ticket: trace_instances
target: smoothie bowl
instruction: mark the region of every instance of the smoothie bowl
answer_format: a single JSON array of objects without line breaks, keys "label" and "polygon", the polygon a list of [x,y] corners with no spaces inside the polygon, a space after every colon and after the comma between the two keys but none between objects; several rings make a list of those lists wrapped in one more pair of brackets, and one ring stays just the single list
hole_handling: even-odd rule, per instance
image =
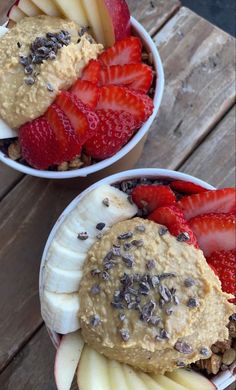
[{"label": "smoothie bowl", "polygon": [[185,174],[159,169],[141,169],[119,173],[104,179],[87,189],[68,206],[57,221],[48,239],[42,258],[39,283],[42,315],[57,351],[55,366],[55,377],[58,389],[69,389],[77,368],[77,381],[80,390],[150,389],[223,389],[234,380],[233,373],[235,362],[235,193],[233,188],[217,190],[205,182]]},{"label": "smoothie bowl", "polygon": [[[35,176],[54,179],[63,179],[88,176],[112,166],[121,164],[123,158],[128,169],[135,163],[141,152],[145,137],[160,107],[164,86],[164,73],[158,50],[147,32],[130,14],[126,2],[122,0],[108,1],[102,0],[93,4],[79,0],[72,3],[61,1],[38,1],[21,0],[9,11],[10,28],[1,27],[0,48],[1,56],[0,65],[0,160],[18,171]],[[56,10],[45,9],[46,2],[54,4]],[[32,4],[30,10],[26,4]]]}]

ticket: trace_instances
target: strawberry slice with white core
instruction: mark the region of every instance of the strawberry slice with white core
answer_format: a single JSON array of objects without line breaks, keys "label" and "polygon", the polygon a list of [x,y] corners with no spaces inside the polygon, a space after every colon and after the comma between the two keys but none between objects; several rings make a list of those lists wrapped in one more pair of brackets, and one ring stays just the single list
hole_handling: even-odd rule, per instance
[{"label": "strawberry slice with white core", "polygon": [[63,91],[57,96],[56,103],[61,109],[64,113],[69,119],[74,129],[78,139],[81,145],[82,145],[95,133],[97,129],[99,124],[99,120],[95,112],[91,111],[89,107],[83,104],[80,99],[79,99],[73,94],[67,91]]},{"label": "strawberry slice with white core", "polygon": [[217,251],[223,250],[228,251],[236,248],[236,219],[233,214],[217,213],[208,214],[197,216],[190,220],[189,224],[192,230],[196,236],[200,247],[206,257],[210,256],[212,252]]},{"label": "strawberry slice with white core", "polygon": [[97,105],[99,94],[99,88],[94,84],[86,80],[77,80],[75,84],[73,86],[70,91],[72,93],[84,103],[93,109],[95,109]]},{"label": "strawberry slice with white core", "polygon": [[142,58],[142,44],[140,39],[136,37],[132,36],[131,37],[125,38],[117,42],[110,48],[109,48],[100,55],[99,59],[103,65],[107,66],[116,65],[121,65],[135,63],[140,63]]},{"label": "strawberry slice with white core", "polygon": [[98,84],[98,83],[100,79],[101,67],[101,63],[97,60],[92,60],[94,59],[90,60],[88,64],[83,70],[81,78],[83,80],[90,81],[91,83]]},{"label": "strawberry slice with white core", "polygon": [[133,64],[119,65],[111,66],[107,67],[101,71],[101,79],[100,81],[101,85],[117,85],[126,86],[143,93],[147,93],[152,83],[153,77],[153,73],[152,68],[145,64],[140,63],[138,64]]},{"label": "strawberry slice with white core", "polygon": [[61,162],[68,161],[72,159],[81,153],[81,145],[77,137],[69,119],[64,113],[56,104],[52,104],[48,109],[45,115],[55,135],[55,142],[57,142],[59,150],[59,155],[62,156]]},{"label": "strawberry slice with white core", "polygon": [[184,197],[178,202],[179,207],[183,210],[186,220],[190,219],[198,215],[209,213],[226,213],[235,212],[236,208],[236,189],[232,188],[224,188],[226,189],[212,190],[193,195]]},{"label": "strawberry slice with white core", "polygon": [[104,86],[106,87],[101,87],[100,92],[99,100],[98,102],[97,109],[109,110],[110,109],[116,111],[123,111],[128,112],[133,115],[136,121],[141,125],[145,120],[146,115],[145,114],[145,106],[144,102],[140,98],[136,96],[130,91],[127,88],[118,86]]}]

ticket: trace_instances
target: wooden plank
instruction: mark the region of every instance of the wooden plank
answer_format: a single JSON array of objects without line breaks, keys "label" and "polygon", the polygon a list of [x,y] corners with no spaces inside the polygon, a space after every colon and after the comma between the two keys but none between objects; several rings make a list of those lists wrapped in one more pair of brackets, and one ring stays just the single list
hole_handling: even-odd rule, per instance
[{"label": "wooden plank", "polygon": [[235,111],[236,107],[233,107],[230,111],[204,141],[194,152],[181,167],[180,170],[198,177],[209,182],[216,187],[234,187],[236,174],[235,163],[235,132],[236,124]]},{"label": "wooden plank", "polygon": [[4,195],[24,176],[22,174],[8,167],[2,163],[0,163],[0,201]]},{"label": "wooden plank", "polygon": [[177,169],[215,125],[232,106],[235,100],[235,39],[212,25],[191,11],[183,7],[163,28],[154,39],[159,49],[164,66],[166,82],[164,95],[160,110],[150,132],[141,158],[137,167],[159,167]]},{"label": "wooden plank", "polygon": [[140,0],[127,0],[130,10],[131,14],[142,24],[151,35],[155,34],[173,15],[179,9],[180,5],[180,0],[144,0],[146,1]]},{"label": "wooden plank", "polygon": [[13,361],[0,376],[0,390],[33,390],[56,390],[56,386],[54,380],[53,370],[55,350],[50,340],[45,327],[42,327],[16,357]]},{"label": "wooden plank", "polygon": [[0,276],[0,296],[5,298],[0,300],[0,370],[4,368],[9,361],[19,349],[32,335],[42,322],[39,309],[38,288],[38,278],[39,268],[42,251],[49,233],[58,216],[69,202],[77,195],[78,191],[56,186],[49,182],[29,177],[25,177],[9,194],[1,203],[0,214],[0,265],[1,269]]}]

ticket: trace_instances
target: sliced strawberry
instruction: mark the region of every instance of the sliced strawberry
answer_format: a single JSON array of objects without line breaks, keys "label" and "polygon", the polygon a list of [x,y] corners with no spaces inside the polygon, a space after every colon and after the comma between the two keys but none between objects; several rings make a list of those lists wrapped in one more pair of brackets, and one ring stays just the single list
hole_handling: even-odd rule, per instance
[{"label": "sliced strawberry", "polygon": [[[221,281],[222,285],[222,290],[228,293],[230,293],[236,296],[236,251],[235,249],[228,251],[221,250],[223,251],[216,251],[211,254],[207,259],[208,264],[210,265],[213,270],[217,275]],[[236,303],[236,298],[229,301]]]},{"label": "sliced strawberry", "polygon": [[59,151],[59,155],[62,156],[61,162],[70,160],[81,153],[81,144],[80,144],[73,128],[69,119],[64,113],[56,104],[52,104],[48,109],[45,115],[55,135],[56,141],[58,144]]},{"label": "sliced strawberry", "polygon": [[132,198],[134,202],[138,207],[138,208],[147,210],[149,213],[155,210],[156,208],[176,203],[176,199],[175,195],[171,189],[167,186],[159,185],[140,185],[135,187],[132,193]]},{"label": "sliced strawberry", "polygon": [[195,216],[207,213],[226,213],[235,212],[236,206],[236,189],[232,188],[224,188],[226,189],[213,190],[207,191],[182,198],[178,203],[184,212],[185,217],[187,220]]},{"label": "sliced strawberry", "polygon": [[75,84],[71,88],[70,92],[76,95],[76,97],[80,99],[83,103],[87,105],[91,108],[94,109],[96,108],[99,96],[99,88],[94,84],[88,81],[84,80],[77,80]]},{"label": "sliced strawberry", "polygon": [[142,58],[142,44],[140,39],[136,37],[132,36],[131,37],[125,38],[117,42],[113,46],[102,53],[99,58],[103,65],[107,66],[116,65],[121,65],[135,63],[140,63]]},{"label": "sliced strawberry", "polygon": [[118,65],[111,66],[104,68],[101,72],[101,77],[100,81],[101,85],[117,85],[126,86],[143,93],[147,93],[152,83],[153,77],[153,73],[152,68],[145,64],[140,63],[136,64],[132,64]]},{"label": "sliced strawberry", "polygon": [[197,194],[197,193],[209,191],[203,187],[194,183],[180,180],[176,180],[171,182],[170,183],[170,187],[174,190],[184,194]]},{"label": "sliced strawberry", "polygon": [[102,110],[97,110],[96,112],[99,118],[100,124],[99,129],[93,137],[86,142],[85,146],[85,150],[88,155],[98,160],[102,160],[111,156],[118,152],[129,140],[137,128],[137,124],[134,118],[130,113],[122,111]]},{"label": "sliced strawberry", "polygon": [[195,246],[197,248],[199,248],[196,237],[195,236],[189,225],[186,221],[184,217],[183,213],[179,208],[173,205],[166,206],[160,207],[153,211],[148,217],[148,219],[163,225],[167,227],[171,234],[177,237],[177,241],[182,241]]},{"label": "sliced strawberry", "polygon": [[124,111],[129,113],[133,115],[139,126],[146,120],[146,109],[144,101],[126,88],[118,86],[106,86],[100,88],[100,94],[97,109],[109,110],[110,109],[114,111]]},{"label": "sliced strawberry", "polygon": [[27,161],[28,164],[37,169],[47,169],[49,166],[63,162],[63,157],[59,155],[58,147],[54,133],[49,123],[45,117],[40,117],[22,126],[19,130],[19,139],[23,158]]},{"label": "sliced strawberry", "polygon": [[58,96],[56,100],[56,104],[60,107],[69,119],[74,129],[78,139],[82,146],[90,137],[94,135],[97,129],[99,124],[99,120],[95,112],[91,111],[89,107],[83,104],[80,99],[79,99],[73,94],[66,91],[62,91]]},{"label": "sliced strawberry", "polygon": [[236,248],[236,226],[235,224],[236,220],[235,216],[231,214],[219,213],[211,213],[209,214],[202,215],[192,218],[189,222],[190,226],[195,234],[197,238],[200,247],[204,253],[206,257],[211,255],[212,252],[222,250],[231,250]]},{"label": "sliced strawberry", "polygon": [[100,80],[101,64],[98,60],[90,60],[88,64],[83,70],[81,78],[83,80],[90,81],[91,83],[98,84],[99,80]]},{"label": "sliced strawberry", "polygon": [[153,112],[154,107],[153,100],[148,96],[144,94],[137,91],[131,90],[132,94],[136,97],[137,97],[142,100],[143,103],[145,108],[144,109],[144,115],[145,121],[150,117]]}]

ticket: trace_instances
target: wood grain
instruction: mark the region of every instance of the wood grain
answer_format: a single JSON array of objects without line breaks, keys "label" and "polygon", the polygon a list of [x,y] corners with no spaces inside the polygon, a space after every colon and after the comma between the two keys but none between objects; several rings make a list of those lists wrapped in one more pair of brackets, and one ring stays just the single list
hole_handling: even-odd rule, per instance
[{"label": "wood grain", "polygon": [[235,137],[236,121],[236,107],[234,106],[230,111],[204,141],[194,152],[181,167],[180,170],[198,177],[209,182],[211,184],[217,187],[234,187],[236,174],[235,163],[235,149],[236,141]]},{"label": "wood grain", "polygon": [[54,380],[53,370],[54,362],[55,350],[50,340],[45,327],[42,327],[34,337],[29,342],[0,376],[0,390],[56,390],[56,386]]},{"label": "wood grain", "polygon": [[1,268],[0,277],[0,296],[5,298],[0,300],[0,370],[3,369],[12,357],[31,336],[42,322],[39,309],[38,288],[38,278],[40,261],[44,245],[50,231],[58,216],[69,202],[77,195],[77,191],[68,189],[61,187],[54,187],[52,183],[38,179],[26,177],[1,201],[0,216],[0,264]]},{"label": "wood grain", "polygon": [[141,0],[127,0],[130,10],[131,14],[142,24],[151,35],[155,34],[173,15],[180,7],[180,0],[152,0],[154,1],[149,0],[145,1]]},{"label": "wood grain", "polygon": [[22,174],[10,168],[4,164],[2,163],[0,163],[0,201],[6,193],[24,176]]},{"label": "wood grain", "polygon": [[[159,49],[164,66],[166,82],[164,96],[159,113],[149,134],[142,156],[137,167],[159,167],[177,169],[215,125],[232,106],[235,100],[235,58],[234,53],[235,39],[212,25],[189,10],[183,7],[163,28],[154,39]],[[234,145],[229,145],[229,153],[233,153]]]}]

